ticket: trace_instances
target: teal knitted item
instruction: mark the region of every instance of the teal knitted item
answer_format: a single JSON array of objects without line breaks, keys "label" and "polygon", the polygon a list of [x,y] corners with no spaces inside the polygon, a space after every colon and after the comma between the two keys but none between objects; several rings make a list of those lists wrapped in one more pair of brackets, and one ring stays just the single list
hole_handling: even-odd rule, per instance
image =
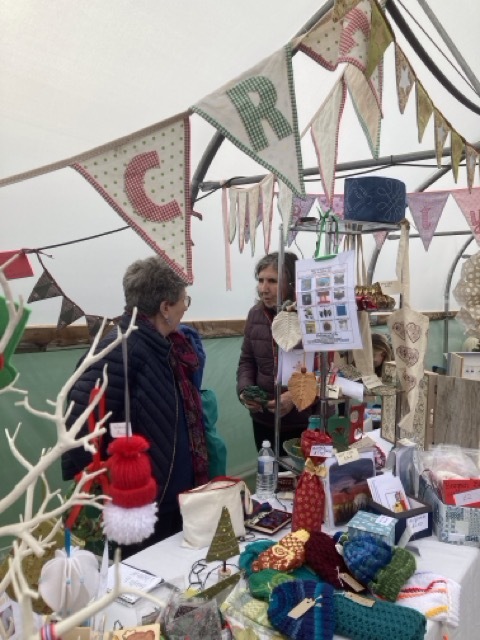
[{"label": "teal knitted item", "polygon": [[269,601],[272,590],[278,585],[287,581],[291,581],[295,579],[292,575],[272,569],[265,569],[258,572],[254,572],[249,576],[248,581],[249,592],[254,598]]},{"label": "teal knitted item", "polygon": [[359,582],[366,586],[374,579],[380,569],[386,566],[391,561],[392,555],[392,548],[381,540],[369,534],[357,535],[353,540],[347,540],[343,546],[345,563],[352,574]]},{"label": "teal knitted item", "polygon": [[[268,611],[268,616],[272,626],[289,638],[296,640],[332,640],[335,628],[334,601],[333,589],[329,584],[307,580],[296,580],[291,582],[286,582],[274,588],[271,595]],[[316,605],[311,607],[302,615],[296,619],[288,615],[290,611],[306,598],[310,598],[316,601]]]},{"label": "teal knitted item", "polygon": [[259,540],[247,545],[241,553],[239,557],[239,569],[244,570],[247,577],[251,575],[252,571],[252,564],[258,557],[261,553],[276,544],[276,541],[266,540]]},{"label": "teal knitted item", "polygon": [[[347,598],[343,592],[336,592],[334,598],[335,624],[335,633],[353,640],[423,640],[426,629],[426,617],[416,610],[399,606],[393,603],[376,600],[373,607],[366,607]],[[408,615],[403,614],[408,611]]]},{"label": "teal knitted item", "polygon": [[415,558],[412,553],[402,548],[395,548],[391,562],[385,567],[379,570],[376,576],[368,585],[370,590],[376,595],[392,602],[395,602],[403,586],[414,573],[416,569],[416,563]]}]

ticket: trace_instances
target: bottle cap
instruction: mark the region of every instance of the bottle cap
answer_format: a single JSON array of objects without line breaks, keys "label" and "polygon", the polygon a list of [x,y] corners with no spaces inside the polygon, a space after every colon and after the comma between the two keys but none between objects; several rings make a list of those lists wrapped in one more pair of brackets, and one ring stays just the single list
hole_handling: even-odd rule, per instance
[{"label": "bottle cap", "polygon": [[262,443],[262,448],[270,448],[271,446],[271,444],[269,440],[264,440]]}]

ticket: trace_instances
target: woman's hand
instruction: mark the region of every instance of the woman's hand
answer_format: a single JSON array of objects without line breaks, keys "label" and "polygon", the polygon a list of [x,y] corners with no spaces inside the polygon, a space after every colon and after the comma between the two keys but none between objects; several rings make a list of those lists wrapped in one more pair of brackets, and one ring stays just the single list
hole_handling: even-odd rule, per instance
[{"label": "woman's hand", "polygon": [[254,413],[263,411],[263,407],[261,403],[248,399],[245,399],[245,398],[242,392],[239,397],[240,401],[250,412]]},{"label": "woman's hand", "polygon": [[[282,417],[288,414],[293,408],[294,404],[291,398],[291,395],[289,391],[286,391],[280,395],[280,416]],[[266,408],[269,411],[273,413],[275,412],[275,400],[272,400],[267,403]]]}]

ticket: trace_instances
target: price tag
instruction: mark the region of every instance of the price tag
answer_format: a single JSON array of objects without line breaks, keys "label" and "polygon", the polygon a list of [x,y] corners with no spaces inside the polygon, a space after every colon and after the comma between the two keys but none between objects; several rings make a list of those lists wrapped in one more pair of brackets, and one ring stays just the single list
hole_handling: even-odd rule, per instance
[{"label": "price tag", "polygon": [[333,399],[337,399],[339,398],[340,390],[340,386],[335,384],[328,384],[327,387],[327,397]]},{"label": "price tag", "polygon": [[327,458],[333,456],[333,445],[322,445],[318,444],[312,446],[310,452],[310,456],[324,457]]},{"label": "price tag", "polygon": [[346,573],[339,573],[339,576],[341,580],[345,583],[346,583],[357,592],[365,591],[365,587],[361,584],[352,576]]},{"label": "price tag", "polygon": [[379,524],[380,525],[390,525],[393,521],[394,523],[395,519],[388,516],[382,515],[377,518],[376,517],[375,523]]},{"label": "price tag", "polygon": [[[127,426],[125,422],[118,423],[110,423],[110,434],[112,438],[116,438],[123,437],[127,436]],[[131,435],[131,426],[128,430],[128,435]]]},{"label": "price tag", "polygon": [[353,593],[345,593],[344,597],[345,597],[363,606],[369,607],[373,607],[375,603],[375,601],[369,598],[364,597]]},{"label": "price tag", "polygon": [[350,449],[345,451],[336,453],[336,458],[339,466],[359,459],[360,455],[357,449]]},{"label": "price tag", "polygon": [[453,496],[456,506],[467,506],[474,503],[480,502],[480,489],[476,489],[467,491],[455,494]]},{"label": "price tag", "polygon": [[393,281],[383,281],[379,283],[381,287],[383,295],[393,295],[402,293],[402,285],[400,281],[397,280]]},{"label": "price tag", "polygon": [[288,613],[288,617],[295,619],[299,618],[303,615],[316,604],[314,599],[310,598],[305,598]]},{"label": "price tag", "polygon": [[428,528],[428,513],[424,513],[407,519],[407,526],[410,530],[412,535],[413,535]]}]

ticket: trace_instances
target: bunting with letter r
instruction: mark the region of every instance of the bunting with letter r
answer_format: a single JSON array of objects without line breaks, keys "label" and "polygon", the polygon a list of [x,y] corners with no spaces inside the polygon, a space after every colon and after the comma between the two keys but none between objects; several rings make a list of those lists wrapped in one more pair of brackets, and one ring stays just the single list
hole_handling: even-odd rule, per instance
[{"label": "bunting with letter r", "polygon": [[288,45],[192,106],[192,111],[204,118],[235,145],[283,182],[297,195],[304,195],[302,160],[293,77],[291,44]]},{"label": "bunting with letter r", "polygon": [[192,214],[190,195],[190,129],[188,113],[182,113],[162,122],[95,149],[84,155],[70,166],[79,172],[102,196],[106,201],[174,271],[189,285],[193,282],[190,227]]}]

